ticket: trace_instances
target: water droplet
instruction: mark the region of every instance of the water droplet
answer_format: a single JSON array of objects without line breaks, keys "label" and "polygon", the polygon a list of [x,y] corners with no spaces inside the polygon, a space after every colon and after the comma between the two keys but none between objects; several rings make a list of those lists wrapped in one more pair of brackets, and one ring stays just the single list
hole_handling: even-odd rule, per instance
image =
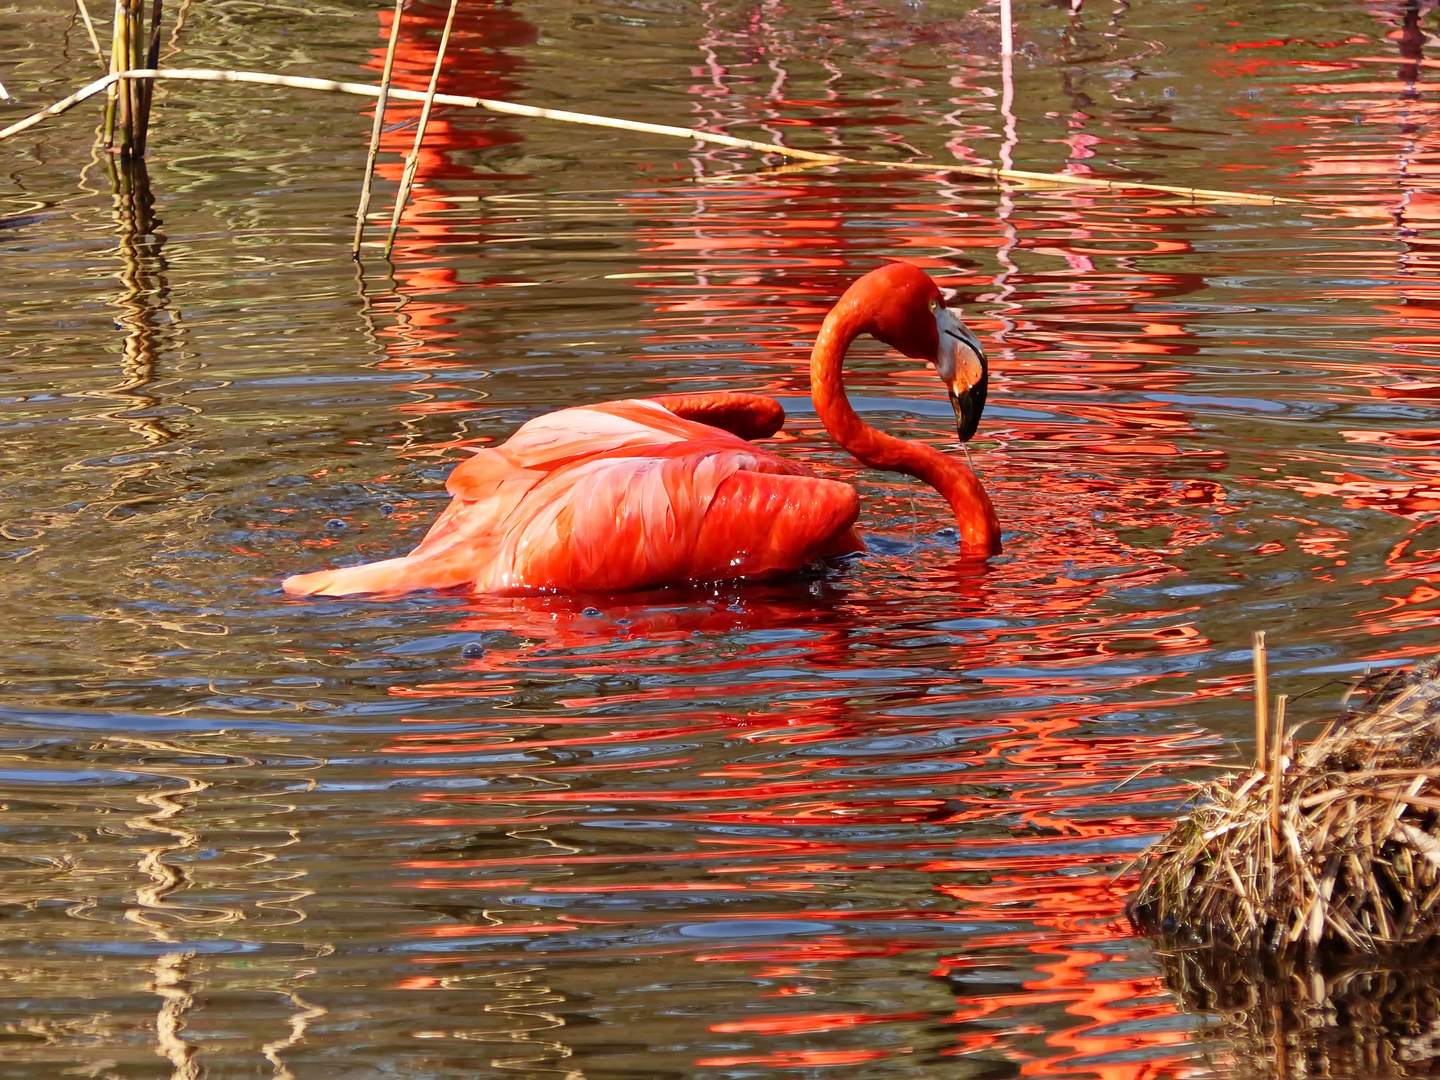
[{"label": "water droplet", "polygon": [[486,653],[485,647],[478,642],[468,642],[462,646],[460,654],[462,659],[478,659],[484,657]]}]

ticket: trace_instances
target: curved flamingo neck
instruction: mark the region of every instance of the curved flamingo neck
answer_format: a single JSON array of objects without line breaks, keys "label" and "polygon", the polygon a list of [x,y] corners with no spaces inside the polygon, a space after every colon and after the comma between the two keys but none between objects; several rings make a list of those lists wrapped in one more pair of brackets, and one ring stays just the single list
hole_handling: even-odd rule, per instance
[{"label": "curved flamingo neck", "polygon": [[835,440],[865,466],[912,475],[938,490],[950,504],[956,516],[964,548],[984,557],[1000,552],[1000,531],[993,505],[971,468],[926,444],[898,439],[867,425],[851,407],[843,385],[843,362],[849,346],[860,335],[871,331],[870,319],[863,298],[848,291],[824,320],[811,356],[811,394],[822,422]]}]

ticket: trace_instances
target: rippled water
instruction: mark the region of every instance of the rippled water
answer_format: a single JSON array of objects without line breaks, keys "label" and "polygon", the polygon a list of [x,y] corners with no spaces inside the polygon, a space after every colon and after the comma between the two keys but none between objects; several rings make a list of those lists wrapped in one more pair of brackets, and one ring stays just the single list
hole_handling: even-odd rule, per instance
[{"label": "rippled water", "polygon": [[[1020,4],[1012,90],[1001,76],[995,9],[968,4],[466,3],[458,17],[447,89],[895,159],[953,160],[1285,194],[1303,205],[1201,203],[1161,196],[1018,189],[869,167],[760,174],[754,157],[638,136],[440,110],[393,260],[346,258],[369,115],[357,100],[251,87],[175,84],[161,91],[147,181],[116,177],[92,150],[93,105],[6,142],[0,188],[0,590],[0,803],[0,1041],[6,1076],[185,1077],[1178,1077],[1225,1066],[1231,1052],[1170,996],[1147,944],[1125,934],[1117,869],[1169,821],[1196,776],[1246,750],[1250,631],[1268,629],[1278,688],[1293,691],[1433,649],[1440,549],[1428,525],[1440,504],[1436,220],[1435,15],[1397,4]],[[457,448],[496,442],[539,411],[599,399],[706,388],[764,389],[787,405],[783,449],[861,487],[869,554],[802,581],[613,597],[292,602],[276,586],[286,573],[407,550],[437,511]],[[959,561],[944,502],[919,484],[861,469],[826,437],[807,398],[808,339],[848,280],[894,255],[918,261],[958,294],[992,358],[991,404],[973,453],[1006,528],[1006,554],[983,569]],[[350,1],[306,6],[219,0],[187,9],[168,62],[374,79],[389,15]],[[2,13],[7,120],[64,94],[99,67],[65,7]],[[927,369],[868,346],[852,357],[850,388],[871,423],[953,448],[949,407]],[[409,85],[424,85],[445,9],[414,3],[399,58]],[[387,133],[378,210],[386,209],[413,126]]]}]

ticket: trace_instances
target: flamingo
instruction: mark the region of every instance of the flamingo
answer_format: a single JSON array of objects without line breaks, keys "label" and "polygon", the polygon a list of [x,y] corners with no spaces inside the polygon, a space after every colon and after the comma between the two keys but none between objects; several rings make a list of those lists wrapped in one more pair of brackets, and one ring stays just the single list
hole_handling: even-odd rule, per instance
[{"label": "flamingo", "polygon": [[[498,447],[480,449],[454,469],[446,482],[453,499],[411,554],[364,565],[295,575],[282,582],[289,596],[396,595],[419,589],[463,590],[470,593],[609,592],[793,573],[817,559],[865,550],[856,530],[859,496],[849,484],[817,477],[807,468],[747,442],[773,435],[784,424],[783,408],[771,398],[751,393],[722,392],[621,400],[568,408],[533,418]],[[824,319],[811,355],[811,390],[819,416],[834,439],[866,466],[914,475],[939,491],[954,509],[964,552],[985,558],[1000,551],[999,525],[991,502],[970,466],[927,445],[891,437],[862,422],[843,391],[842,363],[850,342],[866,332],[908,357],[930,361],[947,387],[962,444],[976,433],[987,391],[987,362],[979,341],[944,303],[939,289],[923,269],[898,261],[867,273],[852,284]]]}]

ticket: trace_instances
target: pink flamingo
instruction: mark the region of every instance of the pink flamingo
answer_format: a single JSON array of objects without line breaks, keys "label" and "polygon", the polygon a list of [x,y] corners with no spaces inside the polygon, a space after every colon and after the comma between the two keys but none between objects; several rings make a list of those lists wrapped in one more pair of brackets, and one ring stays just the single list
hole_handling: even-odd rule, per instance
[{"label": "pink flamingo", "polygon": [[[415,550],[402,558],[288,577],[282,587],[292,596],[402,593],[422,589],[461,589],[473,593],[617,591],[792,573],[818,558],[865,550],[855,528],[859,495],[847,484],[814,476],[808,468],[748,443],[779,431],[785,414],[774,399],[748,393],[709,393],[614,401],[561,410],[529,420],[502,446],[482,449],[454,469],[446,484],[453,499]],[[946,306],[931,277],[912,264],[896,261],[856,280],[825,318],[811,355],[811,391],[819,415],[834,439],[866,466],[913,475],[937,489],[954,508],[965,552],[984,558],[1000,551],[999,525],[990,500],[969,466],[924,444],[893,438],[865,424],[851,408],[843,387],[842,364],[850,342],[866,332],[910,358],[930,361],[948,388],[962,442],[974,436],[987,391],[987,364],[980,342]]]}]

